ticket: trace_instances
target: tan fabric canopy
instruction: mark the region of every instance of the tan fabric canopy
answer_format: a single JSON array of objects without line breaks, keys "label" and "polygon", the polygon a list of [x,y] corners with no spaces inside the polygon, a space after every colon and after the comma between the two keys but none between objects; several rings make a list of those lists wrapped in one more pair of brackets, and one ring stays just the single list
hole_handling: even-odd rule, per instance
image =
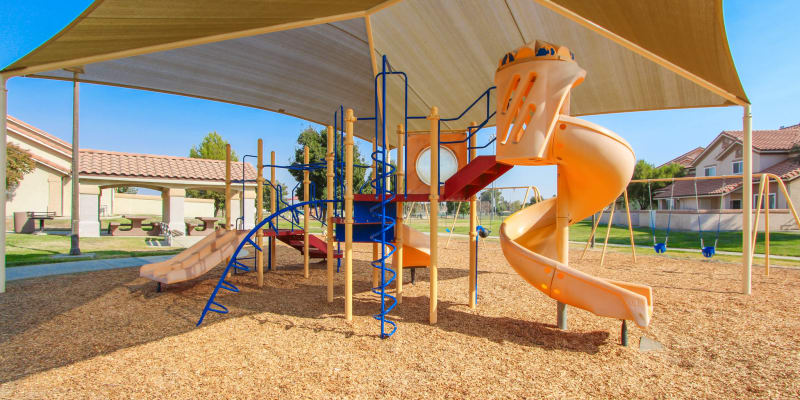
[{"label": "tan fabric canopy", "polygon": [[[588,71],[586,82],[573,92],[572,112],[577,115],[692,107],[719,106],[748,103],[728,49],[720,0],[624,0],[593,2],[577,0],[343,0],[218,1],[98,0],[58,35],[2,71],[5,76],[23,75],[70,80],[73,75],[62,68],[83,67],[80,81],[160,91],[244,105],[288,114],[327,125],[333,123],[333,113],[341,105],[355,110],[358,117],[374,116],[373,87],[381,56],[386,54],[393,69],[407,73],[409,80],[409,109],[411,115],[426,115],[434,104],[445,118],[457,115],[493,83],[494,70],[503,54],[535,38],[567,46],[575,53],[577,62]],[[397,123],[404,104],[400,78],[389,80],[388,122]],[[462,128],[471,121],[482,121],[485,106],[459,120],[448,124],[447,128]],[[356,134],[369,140],[373,133],[366,122],[358,127]],[[409,129],[426,129],[428,123],[421,121]]]}]

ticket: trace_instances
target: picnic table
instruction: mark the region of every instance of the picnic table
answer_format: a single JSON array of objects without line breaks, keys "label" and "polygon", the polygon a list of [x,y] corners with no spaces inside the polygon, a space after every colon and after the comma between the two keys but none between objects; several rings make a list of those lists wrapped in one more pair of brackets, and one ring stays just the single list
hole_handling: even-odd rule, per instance
[{"label": "picnic table", "polygon": [[187,235],[192,236],[204,236],[208,235],[214,231],[215,222],[219,221],[219,218],[209,217],[195,217],[202,222],[202,230],[195,230],[196,225],[188,222],[186,224],[187,231]]},{"label": "picnic table", "polygon": [[[146,236],[159,235],[161,234],[160,225],[157,223],[151,223],[152,229],[148,232],[143,229],[143,222],[151,217],[143,216],[134,216],[122,215],[123,218],[130,220],[130,224],[122,224],[111,222],[108,229],[110,235],[115,236]],[[120,227],[131,227],[128,229],[124,230]]]},{"label": "picnic table", "polygon": [[39,235],[45,235],[44,228],[44,220],[51,220],[55,218],[55,212],[27,212],[28,218],[34,220],[34,224],[37,219],[39,222],[39,230],[33,233]]}]

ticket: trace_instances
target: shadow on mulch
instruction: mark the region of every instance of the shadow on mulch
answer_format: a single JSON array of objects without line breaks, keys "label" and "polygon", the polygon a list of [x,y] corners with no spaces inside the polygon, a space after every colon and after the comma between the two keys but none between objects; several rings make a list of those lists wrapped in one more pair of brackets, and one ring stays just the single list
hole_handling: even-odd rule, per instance
[{"label": "shadow on mulch", "polygon": [[[169,286],[164,293],[156,293],[156,283],[138,277],[138,267],[56,276],[11,282],[0,301],[0,384],[33,374],[192,331],[208,298],[223,269],[220,265],[199,279]],[[207,328],[230,318],[248,317],[260,323],[282,324],[289,330],[299,326],[288,317],[305,319],[303,329],[340,332],[345,338],[358,334],[349,325],[340,323],[343,316],[343,271],[336,275],[335,299],[333,303],[326,302],[325,263],[311,263],[312,275],[311,280],[302,279],[302,258],[292,249],[281,245],[277,250],[280,267],[265,273],[265,287],[258,288],[252,273],[236,275],[229,279],[241,290],[237,293],[222,291],[217,300],[231,310],[228,314],[209,313],[201,327]],[[608,339],[608,332],[563,332],[550,325],[507,318],[489,317],[459,310],[466,305],[440,301],[440,321],[434,328],[485,338],[494,342],[511,342],[523,345],[592,353]],[[371,268],[368,261],[354,260],[354,316],[372,316],[378,308],[378,300],[371,292]],[[397,321],[428,325],[428,297],[405,297],[401,306],[391,314]],[[469,273],[464,269],[439,268],[439,281],[463,278]],[[287,317],[277,322],[254,315],[263,313]],[[428,272],[421,268],[417,274],[417,282],[427,282]],[[409,282],[411,273],[405,272],[404,281]],[[480,272],[483,276],[502,272]]]}]

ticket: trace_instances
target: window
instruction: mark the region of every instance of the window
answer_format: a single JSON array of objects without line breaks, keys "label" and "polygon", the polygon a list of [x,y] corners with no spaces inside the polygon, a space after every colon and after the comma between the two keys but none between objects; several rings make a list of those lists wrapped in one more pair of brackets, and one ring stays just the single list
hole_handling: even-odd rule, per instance
[{"label": "window", "polygon": [[704,168],[704,176],[716,176],[716,166],[707,166],[705,167]]},{"label": "window", "polygon": [[743,170],[743,162],[741,161],[734,161],[732,164],[732,166],[733,174],[737,174],[738,175],[742,174]]},{"label": "window", "polygon": [[[771,209],[775,209],[777,208],[776,203],[776,194],[774,193],[770,193],[768,197],[769,199],[769,208]],[[758,195],[754,193],[753,198],[753,207],[756,208],[758,207]],[[766,206],[764,203],[764,199],[762,199],[762,208],[763,210]]]},{"label": "window", "polygon": [[742,209],[742,204],[740,199],[735,199],[730,201],[730,209]]}]

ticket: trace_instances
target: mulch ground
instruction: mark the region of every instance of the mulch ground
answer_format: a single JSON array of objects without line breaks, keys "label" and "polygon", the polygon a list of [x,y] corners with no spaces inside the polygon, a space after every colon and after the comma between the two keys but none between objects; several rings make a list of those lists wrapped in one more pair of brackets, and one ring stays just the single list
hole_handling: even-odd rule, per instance
[{"label": "mulch ground", "polygon": [[[570,307],[568,332],[554,327],[556,303],[528,285],[507,265],[497,242],[490,241],[481,251],[478,309],[467,308],[467,243],[461,240],[442,250],[439,277],[439,323],[428,325],[428,273],[420,269],[415,286],[406,285],[404,300],[393,314],[400,328],[388,341],[378,338],[378,323],[370,317],[378,308],[377,297],[370,292],[369,245],[356,246],[354,322],[343,320],[343,274],[336,274],[336,301],[326,303],[324,264],[312,264],[312,278],[302,278],[302,257],[290,247],[278,246],[279,269],[267,274],[265,288],[257,288],[253,274],[233,276],[242,293],[223,292],[219,301],[231,309],[228,315],[211,314],[199,329],[194,325],[220,273],[219,267],[200,280],[170,286],[166,292],[156,293],[154,283],[138,277],[138,269],[112,270],[9,282],[7,294],[0,295],[0,398],[464,398],[796,398],[800,396],[800,270],[774,268],[767,277],[761,267],[753,268],[753,296],[740,295],[740,265],[642,256],[634,266],[628,254],[608,253],[604,268],[598,267],[599,252],[590,252],[584,261],[574,249],[571,264],[593,275],[653,285],[656,312],[647,331],[630,324],[630,347],[619,346],[620,322]],[[637,345],[643,335],[663,343],[662,351],[640,352]]]}]

